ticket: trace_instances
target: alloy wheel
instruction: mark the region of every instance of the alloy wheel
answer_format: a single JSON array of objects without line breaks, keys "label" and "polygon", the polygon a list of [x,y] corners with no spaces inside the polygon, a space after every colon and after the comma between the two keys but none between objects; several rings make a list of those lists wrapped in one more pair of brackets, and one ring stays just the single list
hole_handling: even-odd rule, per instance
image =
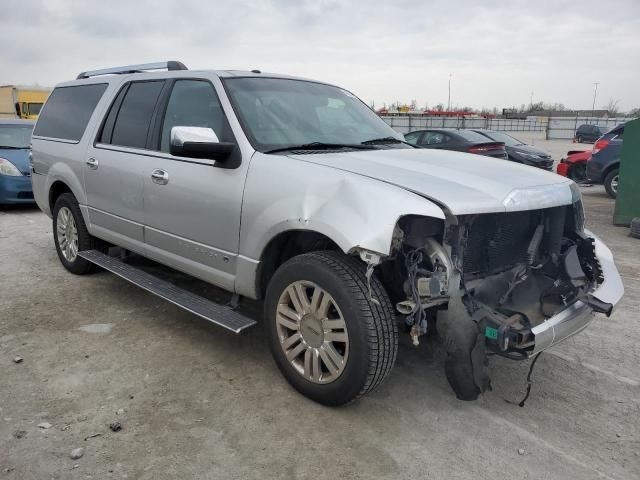
[{"label": "alloy wheel", "polygon": [[69,263],[73,263],[77,257],[78,249],[78,232],[74,218],[69,208],[63,205],[58,212],[56,222],[57,227],[56,231],[58,243],[61,252],[64,257]]},{"label": "alloy wheel", "polygon": [[349,341],[347,328],[344,318],[333,297],[318,285],[309,281],[296,281],[289,285],[281,294],[278,303],[276,315],[276,325],[279,341],[287,360],[299,374],[309,381],[320,384],[327,384],[336,380],[342,373],[347,363],[349,351]]}]

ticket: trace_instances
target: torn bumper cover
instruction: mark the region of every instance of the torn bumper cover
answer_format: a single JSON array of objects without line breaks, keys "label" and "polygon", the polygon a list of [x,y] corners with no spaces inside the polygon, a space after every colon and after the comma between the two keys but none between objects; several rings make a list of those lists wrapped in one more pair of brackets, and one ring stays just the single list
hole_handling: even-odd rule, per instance
[{"label": "torn bumper cover", "polygon": [[578,300],[557,314],[531,329],[531,333],[534,337],[534,348],[527,353],[531,355],[546,349],[583,330],[592,319],[595,312],[601,312],[610,315],[613,308],[623,296],[624,288],[619,274],[614,262],[612,254],[607,246],[590,232],[586,233],[595,239],[595,251],[603,272],[604,280],[589,296],[589,301]]}]

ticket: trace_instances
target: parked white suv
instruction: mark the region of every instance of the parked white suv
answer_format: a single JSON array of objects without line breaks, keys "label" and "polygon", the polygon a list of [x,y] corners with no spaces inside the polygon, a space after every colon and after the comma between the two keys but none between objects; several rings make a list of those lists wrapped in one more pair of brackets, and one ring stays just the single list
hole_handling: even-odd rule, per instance
[{"label": "parked white suv", "polygon": [[551,173],[477,155],[420,149],[406,143],[351,92],[325,83],[252,71],[189,71],[179,61],[86,72],[54,89],[42,111],[34,131],[32,169],[35,200],[53,220],[55,246],[63,266],[77,275],[91,272],[98,265],[223,327],[239,332],[255,323],[237,310],[214,303],[151,275],[111,254],[117,246],[221,287],[236,295],[264,301],[264,319],[275,361],[289,382],[303,394],[326,405],[341,405],[371,391],[383,381],[395,363],[399,322],[415,342],[436,324],[447,348],[445,373],[459,399],[475,399],[489,384],[486,366],[487,352],[515,359],[526,359],[586,327],[594,311],[609,315],[624,291],[609,248],[585,230],[581,195],[573,182]]}]

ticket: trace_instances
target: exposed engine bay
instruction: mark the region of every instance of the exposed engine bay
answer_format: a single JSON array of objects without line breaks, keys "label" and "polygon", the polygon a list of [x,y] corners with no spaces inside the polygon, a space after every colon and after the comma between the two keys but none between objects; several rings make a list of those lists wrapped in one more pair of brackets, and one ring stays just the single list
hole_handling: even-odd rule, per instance
[{"label": "exposed engine bay", "polygon": [[471,318],[486,341],[486,348],[498,354],[515,359],[527,358],[534,349],[534,337],[531,330],[578,300],[588,304],[594,311],[609,314],[612,306],[596,299],[589,294],[604,280],[602,270],[595,254],[594,240],[583,233],[584,215],[579,199],[575,204],[536,210],[446,217],[446,221],[414,216],[403,217],[396,228],[393,245],[394,255],[380,265],[381,276],[399,312],[403,316],[415,344],[433,325],[436,318],[444,317],[446,323],[454,323],[461,314]]}]

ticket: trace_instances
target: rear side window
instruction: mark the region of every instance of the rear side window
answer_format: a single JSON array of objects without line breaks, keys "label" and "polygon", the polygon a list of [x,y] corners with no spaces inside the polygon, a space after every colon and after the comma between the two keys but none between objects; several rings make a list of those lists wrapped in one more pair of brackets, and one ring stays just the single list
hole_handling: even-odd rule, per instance
[{"label": "rear side window", "polygon": [[41,136],[78,142],[84,133],[89,120],[97,104],[107,88],[107,84],[93,84],[55,88],[49,97],[40,115],[34,131],[34,136]]},{"label": "rear side window", "polygon": [[159,96],[164,84],[164,80],[158,81],[132,82],[120,92],[113,103],[107,116],[100,138],[102,143],[135,148],[145,148],[147,144],[147,139],[152,118]]}]

